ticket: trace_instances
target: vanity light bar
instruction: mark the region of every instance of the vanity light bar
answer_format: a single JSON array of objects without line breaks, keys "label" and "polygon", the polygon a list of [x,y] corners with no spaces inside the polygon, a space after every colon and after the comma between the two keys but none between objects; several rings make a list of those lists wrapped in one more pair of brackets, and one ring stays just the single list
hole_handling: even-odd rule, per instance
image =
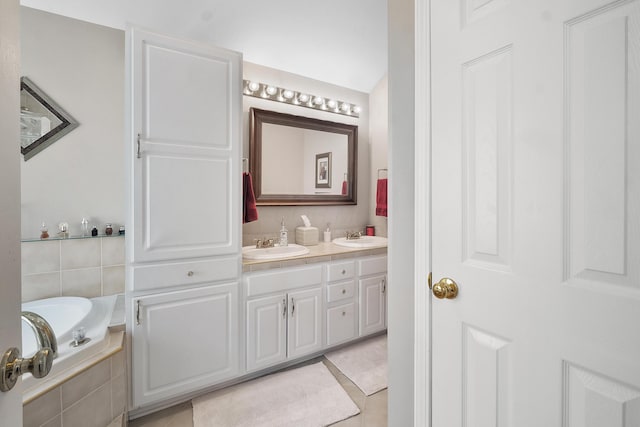
[{"label": "vanity light bar", "polygon": [[346,102],[291,90],[249,80],[243,80],[243,95],[250,96],[285,103],[343,115],[358,118],[361,111],[359,106]]}]

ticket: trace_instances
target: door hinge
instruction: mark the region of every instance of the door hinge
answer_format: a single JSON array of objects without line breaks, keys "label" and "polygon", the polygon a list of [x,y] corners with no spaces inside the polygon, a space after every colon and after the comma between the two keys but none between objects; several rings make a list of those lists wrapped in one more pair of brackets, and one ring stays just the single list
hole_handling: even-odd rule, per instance
[{"label": "door hinge", "polygon": [[431,271],[428,275],[428,285],[429,289],[432,289],[432,273]]},{"label": "door hinge", "polygon": [[288,309],[287,303],[287,299],[285,298],[283,298],[283,318],[286,318]]}]

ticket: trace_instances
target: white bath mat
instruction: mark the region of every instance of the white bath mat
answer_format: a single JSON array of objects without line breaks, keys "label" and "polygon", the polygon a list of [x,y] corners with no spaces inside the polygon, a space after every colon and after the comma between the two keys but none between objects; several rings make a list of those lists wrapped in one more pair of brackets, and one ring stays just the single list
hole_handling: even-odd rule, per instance
[{"label": "white bath mat", "polygon": [[214,392],[193,400],[193,427],[322,427],[350,417],[361,412],[323,363],[319,363],[274,374]]},{"label": "white bath mat", "polygon": [[387,387],[387,336],[383,335],[325,354],[325,357],[330,361],[346,376],[362,390],[364,394],[368,396]]}]

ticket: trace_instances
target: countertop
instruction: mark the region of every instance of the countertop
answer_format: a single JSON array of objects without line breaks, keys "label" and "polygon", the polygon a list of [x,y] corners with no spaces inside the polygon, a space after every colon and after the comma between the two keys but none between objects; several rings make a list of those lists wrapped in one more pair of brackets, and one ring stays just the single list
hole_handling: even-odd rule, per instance
[{"label": "countertop", "polygon": [[253,271],[285,267],[337,260],[372,255],[387,254],[387,246],[385,245],[367,248],[353,248],[337,245],[333,243],[326,243],[322,242],[316,245],[307,246],[310,252],[304,255],[275,260],[251,260],[243,259],[243,272]]}]

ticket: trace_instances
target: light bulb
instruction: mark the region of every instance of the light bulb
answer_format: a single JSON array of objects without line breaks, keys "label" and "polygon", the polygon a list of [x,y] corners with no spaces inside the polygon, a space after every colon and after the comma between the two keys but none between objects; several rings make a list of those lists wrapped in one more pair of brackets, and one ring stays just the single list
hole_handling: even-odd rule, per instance
[{"label": "light bulb", "polygon": [[282,95],[285,99],[289,99],[293,98],[294,94],[294,92],[290,90],[284,90],[282,94]]},{"label": "light bulb", "polygon": [[300,94],[298,97],[298,99],[300,102],[305,103],[309,101],[309,95],[305,94]]},{"label": "light bulb", "polygon": [[330,109],[335,109],[337,105],[336,101],[331,99],[327,101],[327,107],[332,108]]},{"label": "light bulb", "polygon": [[353,106],[353,112],[357,114],[359,114],[361,112],[361,108],[358,106]]},{"label": "light bulb", "polygon": [[271,96],[275,95],[277,92],[277,88],[273,86],[268,86],[266,89],[266,93]]},{"label": "light bulb", "polygon": [[342,103],[340,109],[344,112],[348,112],[351,108],[350,104],[346,103]]},{"label": "light bulb", "polygon": [[254,92],[258,90],[260,86],[259,83],[255,82],[249,82],[248,87],[248,89],[252,92]]},{"label": "light bulb", "polygon": [[324,103],[324,99],[321,97],[316,96],[314,99],[314,104],[319,105],[325,104]]}]

